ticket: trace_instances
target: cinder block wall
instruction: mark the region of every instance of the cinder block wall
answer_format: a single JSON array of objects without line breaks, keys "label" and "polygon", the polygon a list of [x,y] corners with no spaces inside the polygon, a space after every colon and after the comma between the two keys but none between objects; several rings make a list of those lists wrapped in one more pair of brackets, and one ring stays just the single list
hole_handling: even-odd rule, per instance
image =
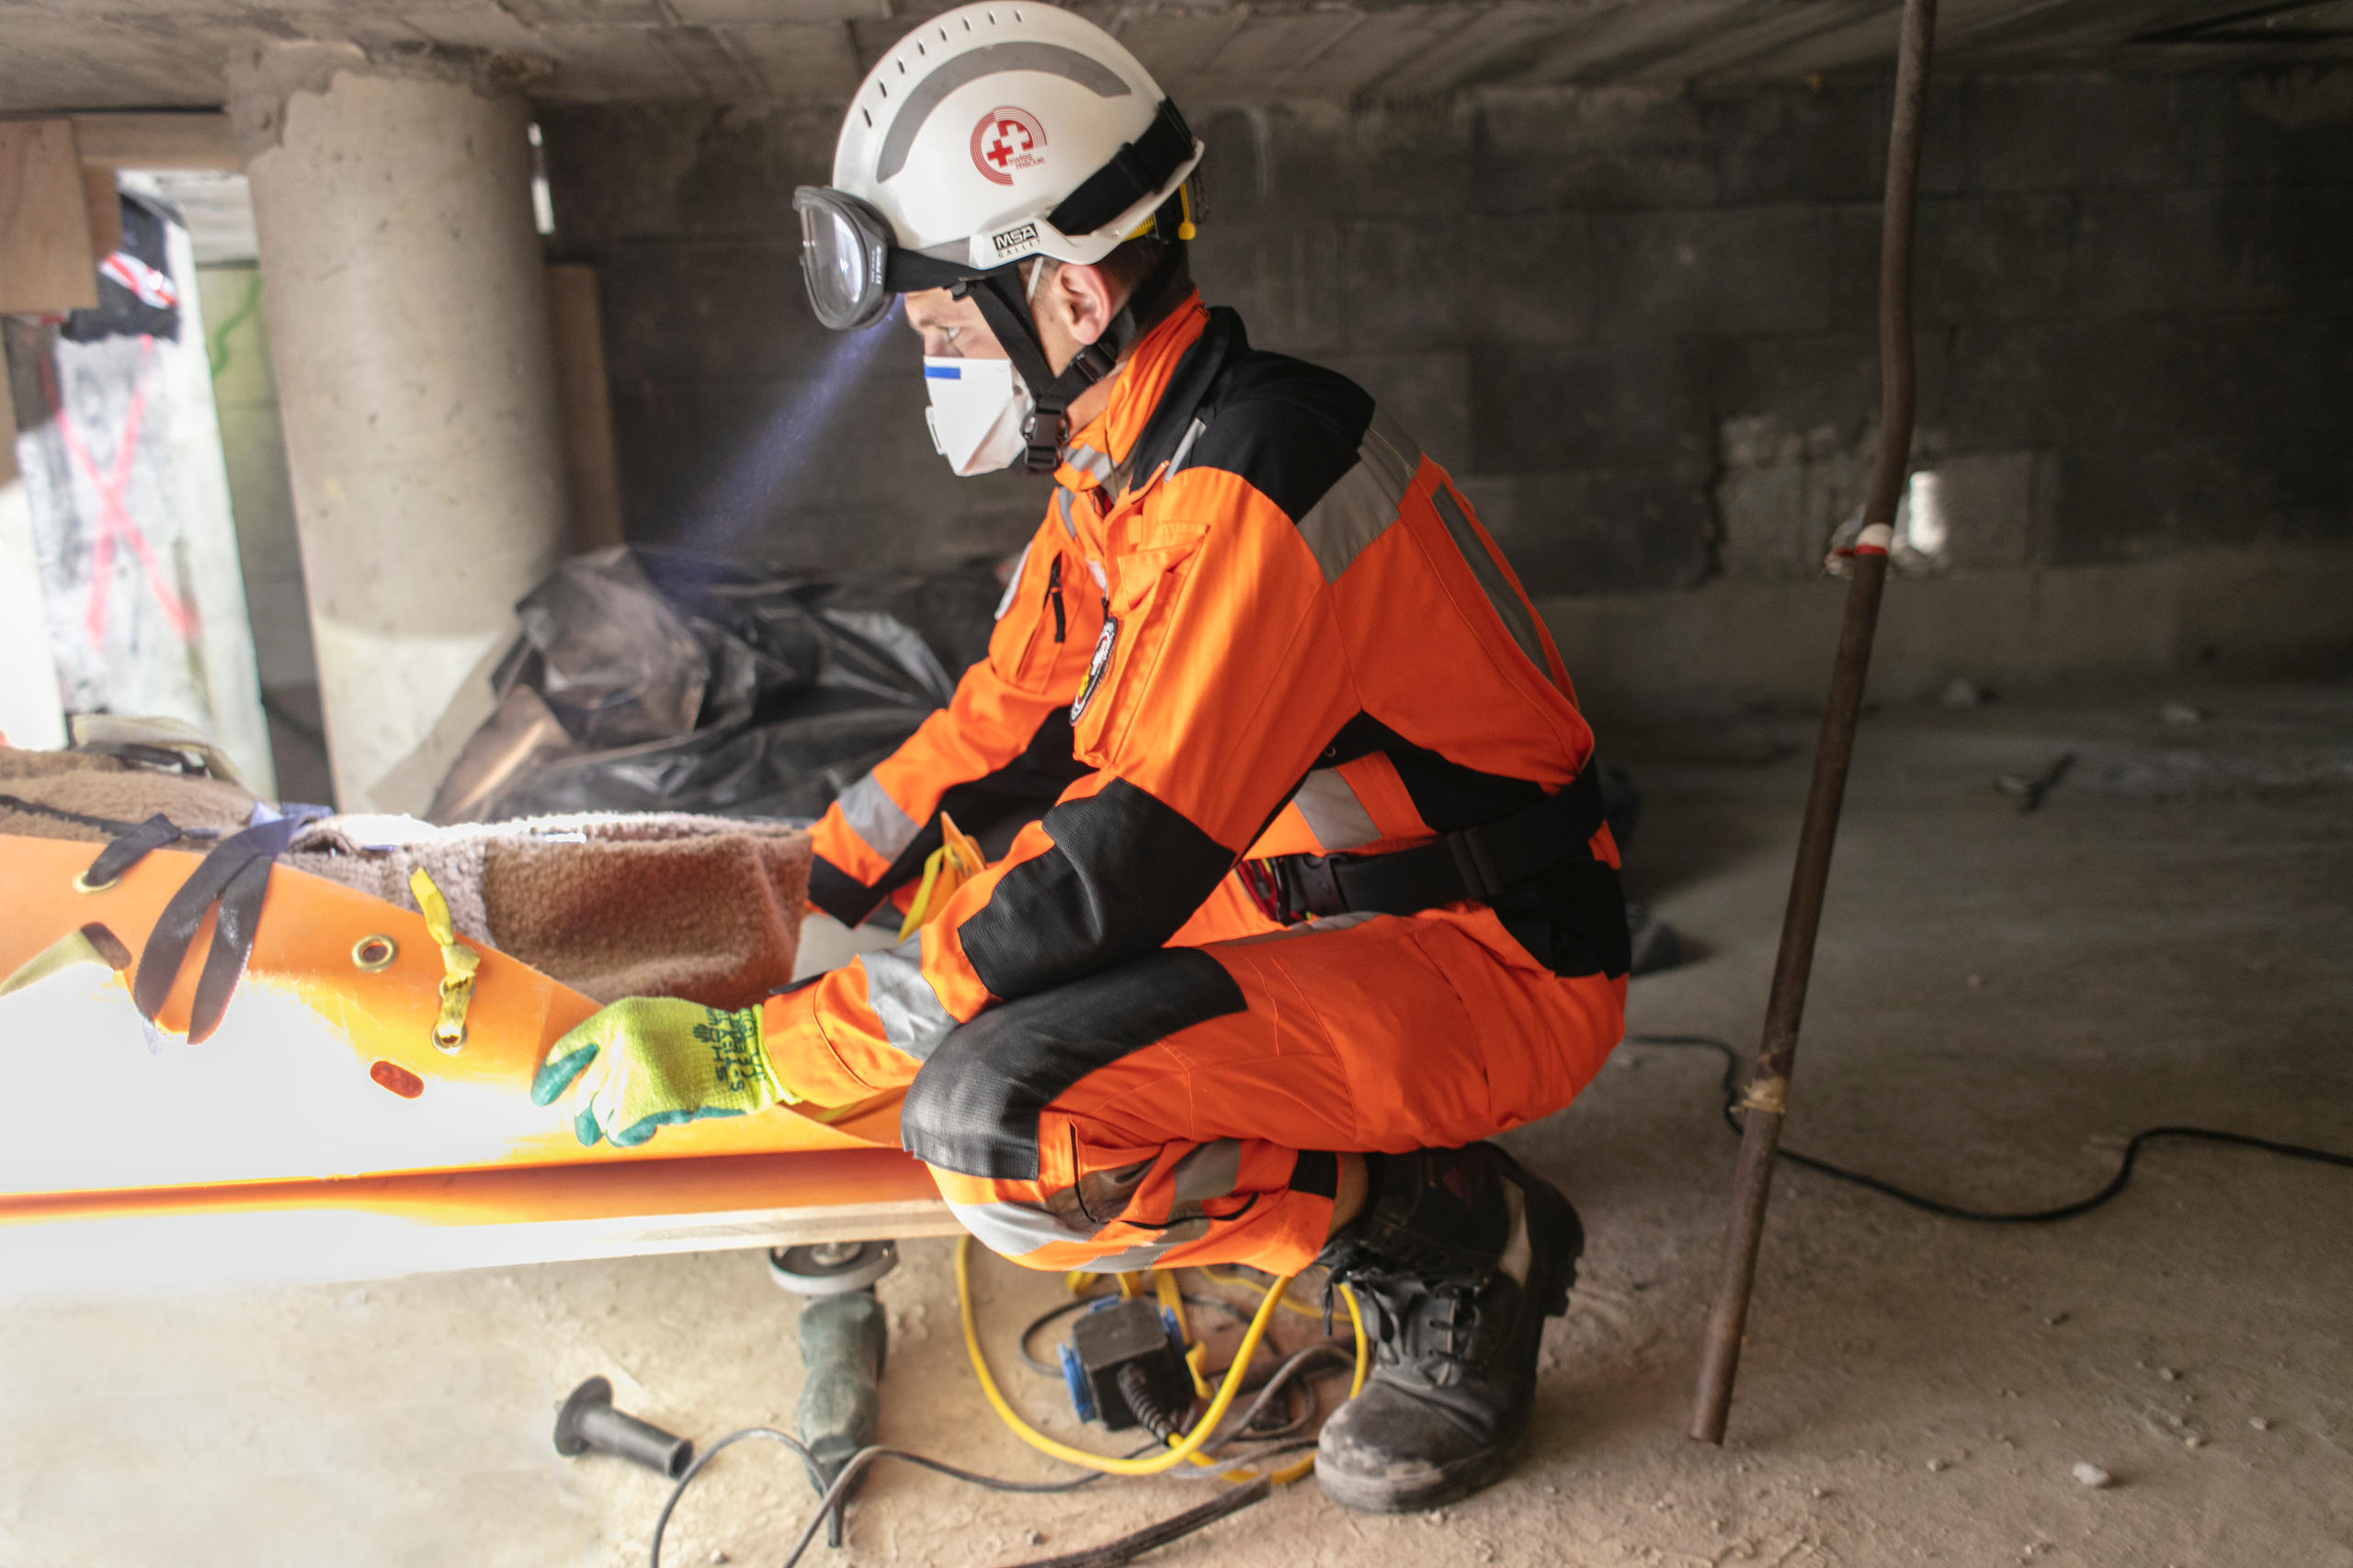
[{"label": "cinder block wall", "polygon": [[[1605,90],[1479,95],[1427,103],[1192,108],[1212,151],[1197,271],[1211,300],[1239,307],[1258,344],[1336,365],[1370,387],[1461,479],[1540,598],[1812,577],[1830,528],[1859,501],[1876,426],[1874,309],[1886,88],[1858,82],[1683,96]],[[1920,459],[1939,468],[1961,569],[2143,562],[2208,546],[2353,541],[2353,86],[2322,79],[1951,79],[1936,86],[1920,224]],[[599,265],[631,531],[812,563],[934,561],[1014,546],[1040,515],[1034,482],[952,479],[927,447],[911,338],[850,347],[816,330],[800,296],[790,188],[825,176],[831,113],[646,107],[544,110],[561,245]]]}]

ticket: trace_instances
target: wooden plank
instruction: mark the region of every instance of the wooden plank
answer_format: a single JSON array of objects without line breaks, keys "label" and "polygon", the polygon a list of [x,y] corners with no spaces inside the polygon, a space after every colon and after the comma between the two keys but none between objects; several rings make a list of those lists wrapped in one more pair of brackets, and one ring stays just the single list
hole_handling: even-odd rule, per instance
[{"label": "wooden plank", "polygon": [[573,551],[587,551],[623,542],[623,520],[596,274],[592,265],[551,264],[547,275],[564,458],[570,492]]},{"label": "wooden plank", "polygon": [[0,312],[52,312],[97,305],[97,281],[84,189],[73,124],[62,119],[0,121]]},{"label": "wooden plank", "polygon": [[228,115],[218,112],[86,113],[72,117],[81,158],[87,163],[143,169],[243,171]]},{"label": "wooden plank", "polygon": [[94,257],[102,259],[121,247],[120,205],[115,169],[111,166],[84,163],[81,169],[85,194],[86,219]]}]

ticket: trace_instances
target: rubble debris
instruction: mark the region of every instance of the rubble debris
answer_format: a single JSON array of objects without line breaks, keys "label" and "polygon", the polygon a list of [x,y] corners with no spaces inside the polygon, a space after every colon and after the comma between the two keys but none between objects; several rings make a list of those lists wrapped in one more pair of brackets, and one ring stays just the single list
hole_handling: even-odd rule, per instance
[{"label": "rubble debris", "polygon": [[2193,727],[2204,722],[2209,716],[2206,711],[2189,703],[2179,701],[2167,701],[2159,709],[2159,717],[2162,722],[2172,727]]},{"label": "rubble debris", "polygon": [[2071,751],[2063,754],[2040,777],[2032,778],[2018,774],[2004,774],[1995,778],[1995,788],[2004,793],[2022,798],[2021,814],[2029,813],[2037,810],[2050,792],[2063,779],[2077,759],[2076,754]]},{"label": "rubble debris", "polygon": [[2078,1461],[2073,1468],[2072,1473],[2076,1481],[2086,1487],[2097,1489],[2109,1487],[2115,1479],[2108,1470],[2087,1461]]}]

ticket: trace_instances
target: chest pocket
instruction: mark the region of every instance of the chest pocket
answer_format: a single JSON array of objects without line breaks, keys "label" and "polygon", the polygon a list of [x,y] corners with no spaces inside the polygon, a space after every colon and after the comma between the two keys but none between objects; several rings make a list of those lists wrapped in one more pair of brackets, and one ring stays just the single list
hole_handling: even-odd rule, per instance
[{"label": "chest pocket", "polygon": [[1207,528],[1203,524],[1149,523],[1132,517],[1111,522],[1105,598],[1106,619],[1073,714],[1075,754],[1092,766],[1102,767],[1119,750],[1125,733],[1143,705]]}]

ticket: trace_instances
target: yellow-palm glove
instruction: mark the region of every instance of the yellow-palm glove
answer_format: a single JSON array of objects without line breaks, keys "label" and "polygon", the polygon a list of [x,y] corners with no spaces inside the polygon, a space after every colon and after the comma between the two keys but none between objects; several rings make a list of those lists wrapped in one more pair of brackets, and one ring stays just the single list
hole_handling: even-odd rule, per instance
[{"label": "yellow-palm glove", "polygon": [[580,1080],[574,1102],[575,1136],[585,1146],[604,1137],[621,1148],[644,1142],[663,1125],[708,1118],[735,1116],[801,1099],[778,1078],[766,1051],[759,1008],[730,1013],[680,998],[627,998],[604,1007],[556,1041],[533,1080],[533,1102],[547,1106],[576,1078]]}]

